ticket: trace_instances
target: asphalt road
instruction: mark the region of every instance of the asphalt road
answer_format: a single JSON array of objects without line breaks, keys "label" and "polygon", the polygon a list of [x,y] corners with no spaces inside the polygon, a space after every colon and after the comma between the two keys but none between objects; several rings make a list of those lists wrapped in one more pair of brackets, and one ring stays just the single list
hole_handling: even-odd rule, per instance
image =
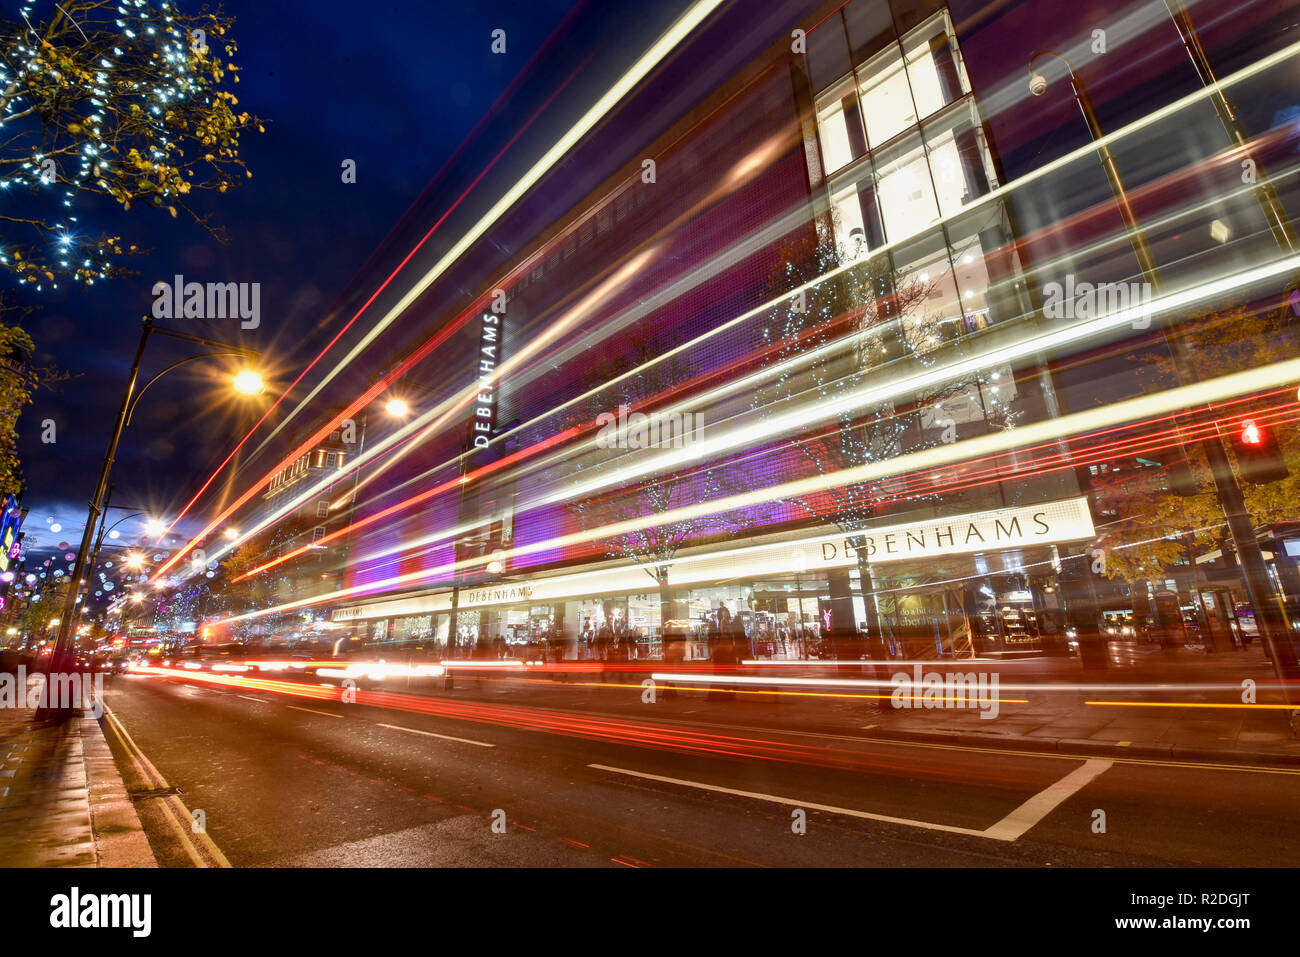
[{"label": "asphalt road", "polygon": [[1294,866],[1300,862],[1300,824],[1294,815],[1300,772],[989,751],[961,747],[872,740],[861,703],[837,701],[710,700],[700,691],[644,705],[637,687],[458,679],[454,691],[365,697],[360,705],[313,699],[310,682],[290,694],[152,676],[125,675],[108,682],[109,738],[132,791],[156,855],[164,866],[809,866]]}]

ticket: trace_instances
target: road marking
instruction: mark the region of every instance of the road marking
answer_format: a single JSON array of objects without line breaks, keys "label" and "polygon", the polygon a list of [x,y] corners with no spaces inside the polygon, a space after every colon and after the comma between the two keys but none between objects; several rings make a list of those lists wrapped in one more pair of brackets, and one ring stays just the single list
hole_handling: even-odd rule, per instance
[{"label": "road marking", "polygon": [[495,744],[489,743],[422,730],[382,723],[377,723],[379,727],[402,731],[417,734],[489,748],[495,748]]},{"label": "road marking", "polygon": [[1064,802],[1111,767],[1113,762],[1108,760],[1092,759],[1032,797],[988,830],[985,835],[1002,840],[1015,841],[1039,823]]},{"label": "road marking", "polygon": [[236,694],[235,696],[240,698],[258,703],[262,703],[267,704],[272,703],[265,699],[258,697],[240,694]]},{"label": "road marking", "polygon": [[896,817],[758,792],[748,791],[599,764],[587,764],[589,768],[650,780],[806,809],[818,810],[840,815],[930,830],[962,834],[1006,842],[1014,842],[1039,823],[1058,806],[1110,767],[1112,762],[1104,760],[1087,760],[1083,765],[1031,798],[1000,821],[984,830]]},{"label": "road marking", "polygon": [[[710,784],[597,764],[588,764],[589,768],[655,781],[674,784],[714,792],[744,797],[787,806],[818,810],[840,815],[912,827],[983,837],[991,836],[982,830],[906,819],[846,808],[762,793],[729,788]],[[994,839],[1007,840],[995,835]]]},{"label": "road marking", "polygon": [[[146,782],[152,782],[157,789],[168,790],[170,785],[134,741],[111,709],[104,703],[104,713],[122,742],[128,756]],[[160,808],[172,826],[184,849],[196,867],[205,868],[209,865],[192,843],[179,818],[184,818],[190,825],[190,831],[193,831],[194,816],[177,795],[173,794],[160,799]],[[197,836],[217,866],[226,869],[231,867],[229,860],[205,831],[197,831]]]},{"label": "road marking", "polygon": [[286,705],[287,708],[323,716],[327,716],[333,718],[342,718],[343,716],[331,713],[314,710],[291,705]]}]

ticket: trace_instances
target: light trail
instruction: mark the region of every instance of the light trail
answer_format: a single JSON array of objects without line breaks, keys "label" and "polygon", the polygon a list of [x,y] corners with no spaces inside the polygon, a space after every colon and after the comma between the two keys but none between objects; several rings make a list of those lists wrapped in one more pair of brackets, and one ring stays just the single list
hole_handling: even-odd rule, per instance
[{"label": "light trail", "polygon": [[[954,768],[938,753],[932,758],[923,754],[909,757],[904,766],[885,754],[847,748],[696,730],[682,725],[664,725],[641,720],[610,719],[533,707],[462,702],[393,692],[352,689],[357,705],[572,737],[684,753],[714,754],[832,768],[924,776],[968,782],[968,772]],[[323,700],[342,701],[343,688],[301,685],[287,682],[150,668],[143,673],[155,677],[213,684]],[[995,778],[1019,786],[1033,784],[1031,773],[1000,768],[988,772]]]},{"label": "light trail", "polygon": [[[719,434],[715,428],[710,436],[674,451],[640,458],[634,464],[514,505],[516,513],[593,495],[603,489],[624,487],[651,473],[672,473],[697,460],[713,460],[732,450],[760,446],[783,434],[807,431],[812,407],[817,408],[813,421],[838,420],[839,416],[919,393],[951,379],[1003,366],[1091,339],[1104,332],[1134,322],[1138,309],[1127,309],[1000,346],[994,345],[982,352],[905,378],[880,373],[881,384],[862,387],[830,400],[815,393],[808,402],[782,414],[753,421],[753,416],[741,415],[742,426]],[[1152,301],[1150,308],[1159,311],[1187,309],[1203,300],[1289,272],[1300,264],[1300,255]],[[767,488],[709,503],[717,507],[673,512],[677,521],[764,503],[799,493],[768,494]],[[989,436],[982,436],[913,455],[934,454],[933,467],[958,462],[983,452]],[[824,487],[834,487],[891,475],[885,462],[876,462],[802,481],[818,484],[830,475],[840,479]],[[1022,426],[1003,434],[1024,438],[1010,446],[997,446],[1004,452],[1021,444],[1060,439],[1052,424],[1090,413],[1077,413],[1073,416]],[[1256,388],[1243,386],[1232,395],[1247,394],[1300,381],[1294,372],[1282,381],[1273,378],[1279,368],[1295,369],[1296,359],[1269,367],[1268,379],[1258,379]],[[442,532],[402,545],[410,549],[445,539],[450,532]],[[1206,403],[1200,402],[1165,408],[1157,397],[1148,398],[1168,413]],[[651,516],[642,529],[669,522],[668,516]],[[1134,418],[1116,413],[1118,418],[1097,422],[1099,426]],[[1167,391],[1163,395],[1181,394],[1195,385]],[[1246,382],[1254,373],[1237,373],[1237,381]],[[483,517],[474,525],[452,531],[457,533],[485,523]],[[785,489],[804,487],[797,482],[778,487]],[[1127,403],[1118,403],[1108,408],[1115,409]],[[499,513],[487,520],[500,520]]]},{"label": "light trail", "polygon": [[[1012,431],[989,434],[950,445],[927,449],[886,460],[753,490],[724,498],[573,533],[503,551],[502,560],[606,538],[671,522],[680,522],[715,512],[744,508],[778,498],[788,498],[856,482],[870,481],[915,469],[935,467],[960,461],[970,454],[989,454],[999,451],[1009,451],[1025,443],[1044,442],[1106,426],[1203,405],[1261,389],[1277,388],[1300,381],[1300,359],[1292,359],[1263,368],[1232,374],[1021,427]],[[213,624],[227,624],[312,605],[316,605],[428,580],[488,563],[492,557],[483,556],[390,577],[378,582],[342,589],[330,595],[319,595],[222,619]]]},{"label": "light trail", "polygon": [[[292,418],[306,405],[400,315],[406,311],[451,264],[457,260],[511,207],[548,172],[584,136],[665,57],[721,4],[723,0],[698,0],[633,65],[491,208],[487,214],[465,233],[439,261],[416,282],[403,296],[299,403],[288,418]],[[267,482],[268,477],[178,551],[155,575],[155,579],[178,561],[180,557],[255,493],[256,489]],[[344,328],[275,403],[274,408],[334,344],[415,254],[417,246]],[[222,464],[221,469],[254,432],[250,432]],[[217,476],[215,472],[205,485],[205,490]],[[201,493],[201,489],[187,506],[187,511]],[[450,208],[434,228],[451,214]],[[433,233],[431,229],[420,245]],[[266,419],[264,415],[253,431]]]},{"label": "light trail", "polygon": [[[375,290],[365,302],[321,351],[277,398],[233,449],[161,534],[160,539],[170,532],[208,488],[244,445],[257,431],[270,415],[288,396],[374,302],[484,177],[576,74],[576,71],[560,85],[534,114],[526,120],[504,146],[479,173]],[[259,452],[299,411],[301,404],[268,435],[253,453]],[[249,536],[240,536],[239,543]],[[193,545],[193,541],[181,551]]]}]

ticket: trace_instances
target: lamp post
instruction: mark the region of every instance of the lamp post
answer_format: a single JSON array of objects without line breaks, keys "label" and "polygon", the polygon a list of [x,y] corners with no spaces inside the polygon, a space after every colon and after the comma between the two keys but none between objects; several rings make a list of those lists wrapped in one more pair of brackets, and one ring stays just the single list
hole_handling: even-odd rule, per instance
[{"label": "lamp post", "polygon": [[[261,353],[234,345],[155,326],[151,317],[147,316],[142,321],[140,337],[122,399],[93,494],[89,503],[89,512],[66,595],[58,633],[49,666],[52,673],[66,669],[66,659],[69,654],[77,603],[85,574],[96,523],[103,510],[110,475],[122,434],[144,392],[166,373],[188,362],[216,356],[239,356],[256,359]],[[145,350],[152,333],[222,350],[188,357],[173,363],[149,380],[137,393],[136,387]],[[246,378],[236,387],[242,392],[253,391],[251,379]],[[255,374],[241,372],[241,376]]]},{"label": "lamp post", "polygon": [[798,633],[798,641],[800,652],[800,658],[807,658],[807,647],[803,617],[803,600],[802,577],[807,568],[807,559],[803,550],[799,549],[794,553],[796,580],[798,613],[797,617]]},{"label": "lamp post", "polygon": [[[458,534],[453,543],[452,591],[448,637],[448,657],[455,657],[458,634],[460,575],[459,563],[461,552],[461,540]],[[458,482],[458,504],[456,521],[459,525],[464,509],[465,487],[467,483],[466,473],[468,465],[468,448],[462,444],[462,450],[458,460],[459,473]],[[446,685],[450,688],[450,673]]]},{"label": "lamp post", "polygon": [[[98,567],[98,559],[104,540],[108,533],[124,522],[140,516],[149,514],[149,510],[132,506],[122,506],[110,504],[114,487],[111,483],[106,494],[101,515],[99,530],[88,565],[92,575],[94,568]],[[110,526],[105,528],[107,516],[110,509],[116,509],[131,512],[120,518]]]},{"label": "lamp post", "polygon": [[[1288,683],[1300,679],[1300,664],[1290,638],[1290,627],[1276,601],[1255,531],[1246,509],[1243,495],[1220,435],[1196,441],[1206,457],[1220,505],[1225,515],[1241,568],[1247,593],[1255,612],[1260,634],[1282,685],[1284,698],[1290,705],[1292,696]],[[1030,92],[1036,97],[1046,92],[1047,80],[1034,70],[1034,64],[1042,57],[1055,57],[1065,65],[1075,96],[1113,193],[1132,248],[1144,276],[1156,298],[1163,292],[1163,285],[1158,265],[1129,198],[1113,154],[1107,145],[1086,86],[1063,55],[1051,50],[1035,52],[1028,62]],[[1169,350],[1180,382],[1195,382],[1198,378],[1185,342],[1161,326],[1160,333]],[[1300,731],[1300,711],[1292,710],[1290,720],[1293,732]]]}]

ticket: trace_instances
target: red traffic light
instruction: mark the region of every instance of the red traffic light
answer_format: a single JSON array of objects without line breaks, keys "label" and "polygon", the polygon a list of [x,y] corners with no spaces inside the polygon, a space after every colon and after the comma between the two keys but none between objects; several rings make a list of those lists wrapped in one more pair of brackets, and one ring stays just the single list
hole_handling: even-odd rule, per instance
[{"label": "red traffic light", "polygon": [[1240,429],[1231,439],[1236,456],[1239,475],[1245,481],[1255,483],[1268,483],[1286,478],[1289,473],[1284,455],[1279,446],[1277,434],[1270,428],[1261,427],[1252,419],[1243,419],[1240,424]]}]

